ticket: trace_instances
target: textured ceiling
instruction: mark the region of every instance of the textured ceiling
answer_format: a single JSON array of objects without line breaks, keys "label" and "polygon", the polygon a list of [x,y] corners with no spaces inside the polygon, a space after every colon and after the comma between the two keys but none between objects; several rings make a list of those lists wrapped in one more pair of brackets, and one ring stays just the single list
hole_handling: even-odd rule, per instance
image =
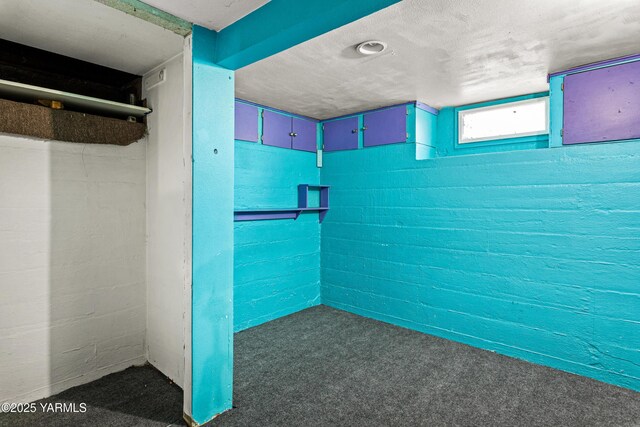
[{"label": "textured ceiling", "polygon": [[182,51],[184,38],[172,32],[99,3],[92,0],[0,0],[0,38],[136,74],[142,74]]},{"label": "textured ceiling", "polygon": [[[327,118],[372,108],[416,99],[438,108],[547,90],[546,73],[590,62],[640,52],[640,0],[457,0],[405,0],[384,10],[239,70],[236,74],[236,96],[270,106],[317,118]],[[369,39],[385,40],[390,48],[379,56],[363,57],[356,54],[352,46]]]},{"label": "textured ceiling", "polygon": [[143,2],[188,21],[218,31],[231,24],[269,2],[269,0],[143,0]]}]

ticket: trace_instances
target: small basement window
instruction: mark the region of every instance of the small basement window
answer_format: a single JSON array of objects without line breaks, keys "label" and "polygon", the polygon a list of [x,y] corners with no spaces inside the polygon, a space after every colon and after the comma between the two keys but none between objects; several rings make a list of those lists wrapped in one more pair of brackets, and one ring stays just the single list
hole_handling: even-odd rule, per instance
[{"label": "small basement window", "polygon": [[485,107],[473,108],[458,111],[458,144],[464,144],[486,141],[490,141],[548,134],[549,130],[549,98],[547,96],[537,98],[499,104]]}]

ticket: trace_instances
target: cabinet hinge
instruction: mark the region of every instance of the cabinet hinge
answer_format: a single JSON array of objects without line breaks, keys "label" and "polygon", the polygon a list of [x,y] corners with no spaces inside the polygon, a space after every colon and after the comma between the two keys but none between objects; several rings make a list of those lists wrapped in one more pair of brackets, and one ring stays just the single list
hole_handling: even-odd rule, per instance
[{"label": "cabinet hinge", "polygon": [[561,137],[563,137],[563,136],[564,131],[562,127],[560,134],[561,134]]},{"label": "cabinet hinge", "polygon": [[561,91],[564,91],[564,83],[562,83],[561,86]]}]

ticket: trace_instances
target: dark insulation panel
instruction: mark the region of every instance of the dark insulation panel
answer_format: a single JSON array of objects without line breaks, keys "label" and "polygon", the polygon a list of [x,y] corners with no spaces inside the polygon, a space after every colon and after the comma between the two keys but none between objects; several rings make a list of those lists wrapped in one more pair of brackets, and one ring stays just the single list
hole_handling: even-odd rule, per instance
[{"label": "dark insulation panel", "polygon": [[5,133],[22,135],[51,140],[81,143],[99,144],[128,145],[143,138],[146,133],[146,125],[142,123],[134,123],[123,120],[64,110],[57,110],[46,107],[0,99],[0,132]]}]

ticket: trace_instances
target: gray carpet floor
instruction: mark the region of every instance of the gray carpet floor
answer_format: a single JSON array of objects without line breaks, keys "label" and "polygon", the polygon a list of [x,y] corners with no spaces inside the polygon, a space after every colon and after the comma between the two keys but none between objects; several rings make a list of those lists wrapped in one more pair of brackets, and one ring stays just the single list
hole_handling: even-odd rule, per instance
[{"label": "gray carpet floor", "polygon": [[[545,426],[640,426],[640,393],[617,387],[350,314],[323,306],[318,306],[239,333],[235,337],[234,408],[216,418],[210,426]],[[89,408],[85,414],[0,414],[0,426],[153,426],[182,425],[182,392],[151,366],[130,369],[66,391],[40,402],[86,402]]]},{"label": "gray carpet floor", "polygon": [[640,426],[640,393],[489,352],[322,306],[318,306],[236,334],[235,345],[234,409],[219,416],[212,424],[217,426],[518,426]]},{"label": "gray carpet floor", "polygon": [[[181,389],[150,365],[134,367],[104,377],[90,383],[75,387],[48,398],[36,402],[37,413],[18,413],[0,414],[0,427],[66,427],[73,426],[90,427],[156,427],[173,425],[182,427],[186,426],[182,418],[183,393]],[[86,413],[42,412],[39,404],[74,403],[78,410],[80,403],[86,403]]]}]

